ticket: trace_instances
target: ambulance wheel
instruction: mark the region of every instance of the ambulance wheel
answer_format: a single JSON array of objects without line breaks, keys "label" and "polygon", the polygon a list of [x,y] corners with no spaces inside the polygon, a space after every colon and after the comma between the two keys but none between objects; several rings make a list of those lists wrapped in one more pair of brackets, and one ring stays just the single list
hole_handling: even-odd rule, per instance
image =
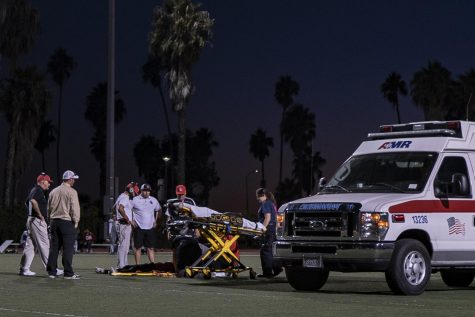
[{"label": "ambulance wheel", "polygon": [[207,280],[211,279],[212,275],[210,270],[208,269],[203,269],[202,271],[203,277],[206,281]]},{"label": "ambulance wheel", "polygon": [[468,287],[472,283],[475,276],[475,272],[473,271],[465,271],[453,269],[449,270],[441,270],[440,272],[442,279],[447,286],[452,287]]},{"label": "ambulance wheel", "polygon": [[286,276],[289,283],[293,288],[299,291],[316,291],[323,287],[327,280],[329,275],[329,270],[324,268],[322,269],[309,268],[305,268],[300,266],[294,266],[292,267],[286,267],[285,270]]},{"label": "ambulance wheel", "polygon": [[387,283],[391,290],[397,294],[406,295],[418,295],[423,293],[429,281],[431,273],[431,262],[429,254],[425,246],[419,241],[412,239],[402,239],[396,242],[389,268],[385,273]]},{"label": "ambulance wheel", "polygon": [[190,278],[193,278],[195,275],[196,274],[191,268],[187,267],[185,269],[185,275]]},{"label": "ambulance wheel", "polygon": [[257,275],[257,273],[252,269],[249,271],[250,279],[255,280]]}]

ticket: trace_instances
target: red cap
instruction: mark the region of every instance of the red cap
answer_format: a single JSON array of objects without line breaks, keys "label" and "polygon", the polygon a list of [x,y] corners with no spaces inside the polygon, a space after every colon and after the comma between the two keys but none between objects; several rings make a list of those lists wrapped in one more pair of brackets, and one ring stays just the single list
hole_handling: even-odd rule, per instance
[{"label": "red cap", "polygon": [[53,182],[50,177],[50,176],[44,173],[41,173],[37,178],[37,182],[46,181],[50,182],[48,183],[53,183]]},{"label": "red cap", "polygon": [[177,185],[176,188],[176,195],[186,195],[186,189],[185,185]]},{"label": "red cap", "polygon": [[130,192],[131,194],[132,192],[132,191],[137,195],[139,192],[139,188],[137,184],[138,183],[133,182],[129,183],[126,187],[126,190]]}]

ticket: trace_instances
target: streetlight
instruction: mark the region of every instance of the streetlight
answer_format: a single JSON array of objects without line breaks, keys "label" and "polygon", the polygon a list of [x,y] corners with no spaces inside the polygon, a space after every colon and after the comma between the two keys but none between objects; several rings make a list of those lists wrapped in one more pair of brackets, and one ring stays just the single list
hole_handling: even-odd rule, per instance
[{"label": "streetlight", "polygon": [[168,197],[168,165],[171,158],[168,156],[163,156],[162,159],[165,163],[164,183],[164,201],[167,201]]},{"label": "streetlight", "polygon": [[245,179],[245,183],[246,201],[246,212],[247,214],[249,210],[248,193],[248,178],[251,174],[255,174],[259,172],[259,170],[258,169],[254,169],[247,173]]}]

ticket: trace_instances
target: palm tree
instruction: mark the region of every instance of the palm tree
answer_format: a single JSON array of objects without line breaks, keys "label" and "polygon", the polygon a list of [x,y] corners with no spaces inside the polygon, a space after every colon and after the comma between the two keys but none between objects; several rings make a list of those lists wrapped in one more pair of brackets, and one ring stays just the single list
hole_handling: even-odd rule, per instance
[{"label": "palm tree", "polygon": [[143,177],[148,183],[152,185],[156,182],[160,175],[163,175],[164,169],[164,163],[162,159],[163,153],[160,145],[160,141],[153,136],[142,136],[139,141],[135,145],[133,151],[134,156],[139,176]]},{"label": "palm tree", "polygon": [[386,99],[392,104],[396,111],[397,115],[398,122],[400,125],[401,121],[399,106],[399,97],[398,99],[399,94],[406,96],[407,92],[406,83],[402,80],[401,75],[395,72],[391,72],[384,82],[381,86],[381,91]]},{"label": "palm tree", "polygon": [[294,169],[293,173],[301,193],[303,194],[304,186],[306,179],[304,171],[305,162],[312,155],[310,150],[312,142],[315,136],[315,114],[300,104],[292,106],[288,109],[284,120],[281,125],[285,141],[289,143],[294,155]]},{"label": "palm tree", "polygon": [[213,153],[213,149],[219,146],[219,143],[215,140],[213,132],[205,128],[200,128],[195,133],[187,132],[187,148],[192,155],[188,155],[186,163],[186,170],[187,180],[186,184],[196,201],[204,205],[208,204],[211,189],[219,184],[220,179],[218,176],[215,163],[212,159]]},{"label": "palm tree", "polygon": [[251,136],[249,144],[249,150],[252,155],[261,162],[261,187],[266,187],[264,159],[270,155],[269,149],[274,146],[273,138],[267,136],[265,131],[259,128]]},{"label": "palm tree", "polygon": [[51,74],[54,81],[59,87],[58,110],[57,121],[56,164],[56,171],[57,179],[60,179],[60,150],[61,128],[61,115],[62,111],[63,91],[64,82],[68,79],[71,75],[72,70],[76,67],[76,63],[72,57],[68,55],[64,48],[58,48],[51,56],[47,65],[48,71]]},{"label": "palm tree", "polygon": [[456,109],[452,108],[452,119],[472,120],[474,119],[475,111],[475,69],[470,68],[467,72],[459,76],[459,80],[455,83],[454,88],[455,92],[454,93],[456,100],[454,103],[455,108]]},{"label": "palm tree", "polygon": [[[99,162],[100,170],[99,180],[101,197],[105,194],[106,189],[105,186],[106,158],[106,125],[107,117],[106,119],[107,111],[107,83],[103,82],[96,85],[86,99],[86,103],[85,118],[90,121],[94,129],[94,136],[91,138],[90,149],[96,160]],[[115,93],[115,122],[117,123],[121,121],[126,112],[123,100],[120,98],[118,90]]]},{"label": "palm tree", "polygon": [[416,72],[411,82],[411,96],[415,104],[423,109],[425,118],[427,120],[444,120],[447,112],[448,103],[451,92],[452,81],[451,77],[451,73],[438,62],[429,62],[428,66]]},{"label": "palm tree", "polygon": [[42,125],[41,126],[38,137],[34,146],[37,151],[41,153],[42,163],[42,171],[46,171],[45,162],[45,157],[44,153],[46,149],[48,149],[50,144],[56,141],[56,129],[53,124],[51,120],[47,120],[49,121],[44,121]]},{"label": "palm tree", "polygon": [[39,29],[39,17],[38,10],[33,8],[29,2],[25,0],[3,0],[0,4],[0,54],[9,60],[9,74],[12,75],[17,67],[17,60],[19,55],[28,53],[34,47],[34,37],[37,33]]},{"label": "palm tree", "polygon": [[170,89],[169,93],[173,109],[177,112],[178,118],[178,181],[184,183],[185,179],[186,130],[186,106],[189,101],[193,88],[191,77],[191,69],[193,64],[197,62],[203,49],[211,37],[212,20],[207,11],[199,11],[200,4],[193,4],[191,0],[165,0],[162,7],[158,6],[154,9],[152,21],[152,29],[149,36],[149,51],[152,56],[160,58],[167,71],[167,77]]},{"label": "palm tree", "polygon": [[154,87],[158,88],[160,96],[161,102],[165,117],[167,129],[169,145],[170,149],[171,161],[172,166],[175,162],[174,157],[174,148],[171,135],[172,135],[166,102],[165,97],[162,86],[162,73],[165,68],[159,57],[154,57],[149,55],[146,63],[142,67],[142,77],[145,82],[149,82]]},{"label": "palm tree", "polygon": [[[281,76],[279,80],[275,86],[275,97],[278,103],[282,106],[282,110],[281,125],[285,119],[285,115],[290,106],[294,103],[293,97],[299,93],[299,84],[288,75],[286,76]],[[281,128],[280,130],[280,149],[279,172],[279,184],[282,180],[282,173],[283,151],[284,134]]]},{"label": "palm tree", "polygon": [[21,176],[31,162],[33,148],[38,136],[46,111],[50,104],[50,96],[43,75],[34,67],[29,67],[25,68],[17,68],[13,74],[13,77],[3,81],[0,93],[0,110],[4,112],[9,125],[7,151],[7,156],[5,168],[4,189],[4,206],[9,207],[15,202],[16,189]]}]

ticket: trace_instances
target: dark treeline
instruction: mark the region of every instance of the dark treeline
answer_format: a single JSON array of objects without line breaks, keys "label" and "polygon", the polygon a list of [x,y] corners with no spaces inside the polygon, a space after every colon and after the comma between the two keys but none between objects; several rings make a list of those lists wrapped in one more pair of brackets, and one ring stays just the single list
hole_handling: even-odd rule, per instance
[{"label": "dark treeline", "polygon": [[[67,93],[63,96],[64,89],[77,68],[85,66],[76,64],[74,53],[59,47],[51,48],[50,58],[41,65],[30,65],[19,58],[33,51],[40,27],[40,12],[27,0],[2,0],[0,4],[0,53],[1,57],[0,82],[0,109],[8,124],[8,136],[6,141],[4,175],[1,192],[0,225],[0,241],[8,237],[17,238],[23,230],[25,214],[22,202],[27,193],[18,193],[18,182],[30,164],[35,150],[41,155],[43,171],[59,178],[67,164],[61,161],[63,117]],[[201,204],[207,205],[212,189],[220,184],[212,152],[219,146],[218,137],[207,126],[191,132],[187,127],[186,110],[195,89],[191,76],[193,65],[199,61],[201,54],[211,41],[214,22],[209,13],[190,0],[167,0],[153,10],[147,45],[149,53],[142,68],[143,80],[158,90],[156,106],[161,109],[167,128],[167,136],[138,136],[133,152],[139,175],[157,189],[157,179],[164,179],[166,191],[164,198],[172,195],[175,184],[182,183],[187,185],[189,193]],[[279,134],[275,140],[259,127],[254,128],[249,140],[249,152],[260,164],[261,185],[275,191],[279,204],[314,192],[325,161],[315,142],[317,118],[313,112],[298,101],[300,86],[290,75],[277,78],[274,97],[280,111]],[[415,106],[421,108],[426,120],[473,119],[475,112],[473,93],[475,89],[475,69],[454,77],[440,62],[431,62],[415,72],[408,86],[398,72],[392,72],[379,88],[396,112],[398,122],[404,122],[404,114],[400,110],[400,98],[409,95]],[[81,196],[82,207],[84,211],[80,229],[87,227],[98,232],[103,220],[102,202],[97,199],[105,193],[107,82],[95,83],[88,95],[84,96],[84,118],[91,123],[93,135],[89,143],[89,150],[98,163],[100,172],[97,178],[100,189],[96,197]],[[118,126],[130,110],[120,95],[120,91],[115,91],[116,122]],[[279,171],[265,170],[265,163],[275,145],[279,155]],[[291,175],[284,175],[282,163],[286,155],[291,155],[292,163]],[[278,173],[278,184],[269,184],[265,178],[270,173]],[[54,163],[45,161],[45,152],[54,149],[56,154]],[[57,112],[51,113],[52,105],[57,103]],[[285,151],[286,145],[291,151]]]}]

